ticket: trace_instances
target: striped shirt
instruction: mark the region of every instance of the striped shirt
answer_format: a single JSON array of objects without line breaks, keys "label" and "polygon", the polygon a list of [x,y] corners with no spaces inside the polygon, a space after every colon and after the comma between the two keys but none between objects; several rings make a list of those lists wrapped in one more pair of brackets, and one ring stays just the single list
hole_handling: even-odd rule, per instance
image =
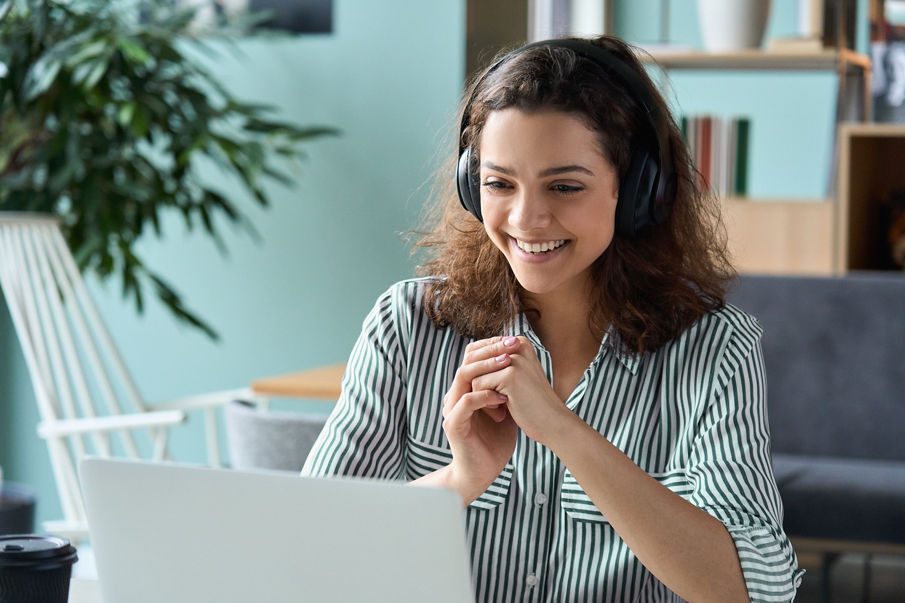
[{"label": "striped shirt", "polygon": [[[790,601],[800,581],[796,557],[782,528],[782,508],[771,467],[759,324],[739,309],[730,306],[707,315],[672,342],[653,352],[632,355],[621,351],[613,335],[605,335],[598,353],[565,404],[663,485],[721,521],[735,542],[751,601]],[[550,450],[519,432],[514,454],[492,485],[466,509],[467,538],[477,601],[523,602],[680,601],[639,562],[561,461]],[[452,455],[442,427],[442,402],[470,341],[450,327],[437,328],[421,307],[427,279],[413,279],[396,284],[381,296],[366,319],[343,378],[341,397],[306,462],[303,474],[319,476],[340,475],[413,480],[451,463]],[[525,335],[533,345],[552,384],[551,358],[522,314],[507,335]]]}]

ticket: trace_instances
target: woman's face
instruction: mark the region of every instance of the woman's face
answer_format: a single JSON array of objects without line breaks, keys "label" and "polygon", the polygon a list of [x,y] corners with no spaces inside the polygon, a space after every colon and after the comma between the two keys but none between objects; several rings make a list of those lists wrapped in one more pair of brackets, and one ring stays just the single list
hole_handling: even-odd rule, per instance
[{"label": "woman's face", "polygon": [[603,156],[596,133],[574,114],[557,111],[524,112],[513,108],[490,112],[480,138],[480,158],[481,207],[486,233],[506,257],[518,281],[525,290],[536,295],[555,293],[585,295],[591,265],[606,250],[613,238],[618,189],[618,179],[613,165]]}]

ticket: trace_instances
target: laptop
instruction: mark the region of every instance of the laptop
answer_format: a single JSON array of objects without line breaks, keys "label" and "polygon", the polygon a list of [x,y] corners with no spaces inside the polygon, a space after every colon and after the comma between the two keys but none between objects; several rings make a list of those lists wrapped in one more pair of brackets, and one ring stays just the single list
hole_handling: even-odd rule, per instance
[{"label": "laptop", "polygon": [[245,472],[170,464],[88,458],[81,463],[81,480],[102,597],[105,603],[216,602],[220,603],[275,602],[461,602],[474,600],[466,551],[464,513],[458,495],[449,490],[351,478],[321,479],[271,472]]}]

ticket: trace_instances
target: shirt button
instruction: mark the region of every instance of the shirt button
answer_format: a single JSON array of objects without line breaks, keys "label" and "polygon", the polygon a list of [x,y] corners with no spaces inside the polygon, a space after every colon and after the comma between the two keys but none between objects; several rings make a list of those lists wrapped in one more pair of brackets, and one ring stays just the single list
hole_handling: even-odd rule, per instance
[{"label": "shirt button", "polygon": [[544,493],[538,493],[535,497],[535,503],[538,505],[543,505],[547,502],[548,498]]},{"label": "shirt button", "polygon": [[526,577],[526,582],[528,586],[533,587],[537,585],[538,583],[538,579],[536,575],[534,574],[528,574],[527,579]]}]

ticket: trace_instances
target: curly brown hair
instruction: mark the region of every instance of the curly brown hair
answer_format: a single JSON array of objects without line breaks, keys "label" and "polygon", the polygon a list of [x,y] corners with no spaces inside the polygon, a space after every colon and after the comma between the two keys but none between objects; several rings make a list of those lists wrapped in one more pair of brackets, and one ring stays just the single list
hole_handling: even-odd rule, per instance
[{"label": "curly brown hair", "polygon": [[[666,118],[677,183],[673,208],[664,222],[648,226],[635,236],[616,235],[610,245],[592,266],[593,309],[588,319],[592,332],[600,334],[613,327],[624,350],[639,353],[659,348],[683,332],[706,313],[723,307],[726,290],[735,273],[729,260],[718,199],[704,192],[681,134],[664,101],[635,54],[639,51],[616,37],[604,36],[589,41],[628,64]],[[490,112],[512,107],[528,112],[543,110],[565,111],[579,117],[599,135],[601,149],[622,179],[629,166],[632,141],[649,127],[643,106],[620,80],[595,61],[558,46],[537,46],[513,53],[477,76],[468,88],[459,115],[468,109],[468,120],[458,142],[478,156],[481,131]],[[502,252],[491,241],[480,222],[462,207],[452,186],[447,186],[431,212],[434,226],[419,239],[415,248],[428,248],[429,259],[419,267],[419,274],[439,276],[427,287],[424,309],[437,326],[451,325],[464,336],[482,338],[503,333],[519,313],[537,311],[527,306],[522,290]],[[443,176],[451,184],[454,160]]]}]

